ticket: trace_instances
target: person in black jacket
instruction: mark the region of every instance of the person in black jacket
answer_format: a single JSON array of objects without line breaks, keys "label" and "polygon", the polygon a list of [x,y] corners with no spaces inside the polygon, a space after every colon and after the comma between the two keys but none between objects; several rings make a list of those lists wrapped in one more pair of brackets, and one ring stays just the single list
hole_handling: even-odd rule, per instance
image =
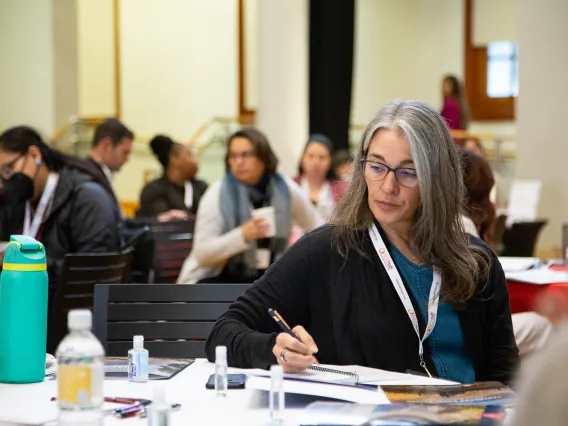
[{"label": "person in black jacket", "polygon": [[200,180],[195,179],[198,171],[198,163],[196,157],[187,146],[175,142],[167,136],[157,135],[151,140],[150,145],[155,155],[163,167],[163,176],[158,179],[148,183],[143,189],[140,196],[140,209],[136,216],[145,217],[157,217],[161,221],[180,219],[185,219],[196,214],[201,199],[207,188],[207,184]]},{"label": "person in black jacket", "polygon": [[110,194],[118,209],[121,210],[120,203],[116,194],[113,182],[115,173],[119,172],[124,165],[128,160],[133,147],[134,133],[130,130],[120,121],[114,118],[108,118],[96,127],[93,138],[91,151],[86,161],[92,167],[94,176],[104,189]]},{"label": "person in black jacket", "polygon": [[120,246],[120,238],[118,228],[120,215],[111,196],[96,182],[95,177],[67,164],[66,157],[50,148],[36,131],[28,127],[18,126],[7,130],[0,135],[0,176],[2,180],[4,192],[4,204],[0,221],[1,237],[3,241],[9,240],[10,235],[23,234],[33,237],[44,244],[47,257],[47,268],[50,285],[50,301],[53,293],[53,286],[61,274],[64,258],[67,253],[90,253],[117,252]]},{"label": "person in black jacket", "polygon": [[[354,364],[400,372],[415,371],[465,383],[492,380],[509,383],[519,360],[513,333],[508,293],[503,271],[495,255],[485,243],[466,234],[461,221],[464,193],[460,164],[448,129],[440,115],[430,107],[420,101],[390,101],[366,127],[354,164],[352,180],[331,224],[307,234],[293,246],[220,317],[205,343],[208,360],[214,360],[216,345],[227,345],[229,365],[246,368],[266,368],[277,362],[288,372],[302,371],[315,362],[342,365]],[[274,308],[289,323],[299,340],[281,331],[267,311]]]}]

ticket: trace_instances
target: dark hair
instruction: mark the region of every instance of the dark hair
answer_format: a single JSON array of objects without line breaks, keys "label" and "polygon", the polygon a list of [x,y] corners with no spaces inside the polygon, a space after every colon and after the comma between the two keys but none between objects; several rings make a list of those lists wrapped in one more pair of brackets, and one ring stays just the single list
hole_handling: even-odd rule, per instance
[{"label": "dark hair", "polygon": [[51,171],[59,171],[65,163],[65,156],[59,152],[50,148],[45,142],[37,131],[30,127],[26,126],[15,126],[4,131],[0,136],[0,149],[14,153],[26,154],[30,146],[36,146],[42,154],[42,160]]},{"label": "dark hair", "polygon": [[227,141],[227,149],[225,159],[226,170],[230,171],[229,160],[229,151],[232,140],[239,137],[248,139],[252,145],[256,156],[264,165],[266,174],[272,175],[276,172],[278,164],[278,160],[272,149],[268,140],[264,134],[258,130],[252,127],[246,127],[237,131],[230,136]]},{"label": "dark hair", "polygon": [[467,98],[464,88],[459,79],[454,75],[446,75],[442,81],[449,81],[452,86],[451,96],[457,100],[459,106],[460,114],[460,123],[462,128],[465,129],[469,126],[470,116],[469,104]]},{"label": "dark hair", "polygon": [[458,152],[462,166],[463,178],[465,189],[465,212],[475,225],[481,238],[487,243],[491,244],[496,217],[496,210],[494,205],[490,199],[490,194],[495,182],[492,169],[488,162],[482,157],[470,151],[457,147]]},{"label": "dark hair", "polygon": [[[333,155],[334,149],[332,141],[325,134],[311,134],[306,144],[301,157],[298,166],[298,172],[299,176],[303,176],[304,172],[302,165],[303,158],[309,146],[313,143],[318,143],[324,146],[328,151],[331,158]],[[331,180],[335,179],[335,175],[333,167],[330,167],[326,174],[326,180]]]},{"label": "dark hair", "polygon": [[165,170],[168,167],[171,153],[179,150],[182,145],[173,141],[170,137],[163,135],[156,135],[150,142],[151,149],[159,161],[162,165]]},{"label": "dark hair", "polygon": [[92,146],[95,147],[105,138],[110,138],[114,147],[120,144],[123,138],[134,139],[134,135],[122,122],[117,119],[113,118],[109,118],[104,120],[101,124],[96,127],[93,139]]}]

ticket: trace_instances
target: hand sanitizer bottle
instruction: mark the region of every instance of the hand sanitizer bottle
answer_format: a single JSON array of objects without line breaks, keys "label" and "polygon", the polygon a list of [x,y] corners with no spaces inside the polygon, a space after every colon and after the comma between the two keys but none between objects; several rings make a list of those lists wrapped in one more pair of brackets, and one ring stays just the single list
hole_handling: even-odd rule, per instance
[{"label": "hand sanitizer bottle", "polygon": [[144,336],[134,336],[133,343],[133,348],[128,353],[128,379],[132,382],[148,382],[148,363],[149,353],[143,346],[144,340]]}]

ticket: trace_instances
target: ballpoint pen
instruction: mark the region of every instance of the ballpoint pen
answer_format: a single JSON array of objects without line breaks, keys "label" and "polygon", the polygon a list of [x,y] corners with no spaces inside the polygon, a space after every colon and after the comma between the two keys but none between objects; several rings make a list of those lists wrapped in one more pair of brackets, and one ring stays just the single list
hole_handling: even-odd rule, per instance
[{"label": "ballpoint pen", "polygon": [[302,341],[293,332],[290,327],[282,317],[277,311],[272,309],[268,309],[268,312],[270,316],[274,319],[282,330],[290,335],[294,338],[300,341]]}]

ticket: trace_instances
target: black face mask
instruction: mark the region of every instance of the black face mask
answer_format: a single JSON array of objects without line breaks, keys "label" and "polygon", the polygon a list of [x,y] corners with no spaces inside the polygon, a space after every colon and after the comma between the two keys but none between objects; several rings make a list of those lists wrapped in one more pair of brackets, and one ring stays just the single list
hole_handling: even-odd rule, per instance
[{"label": "black face mask", "polygon": [[24,173],[18,172],[13,175],[10,179],[3,182],[3,191],[6,204],[14,204],[27,201],[33,197],[34,191],[34,185],[32,179]]}]

